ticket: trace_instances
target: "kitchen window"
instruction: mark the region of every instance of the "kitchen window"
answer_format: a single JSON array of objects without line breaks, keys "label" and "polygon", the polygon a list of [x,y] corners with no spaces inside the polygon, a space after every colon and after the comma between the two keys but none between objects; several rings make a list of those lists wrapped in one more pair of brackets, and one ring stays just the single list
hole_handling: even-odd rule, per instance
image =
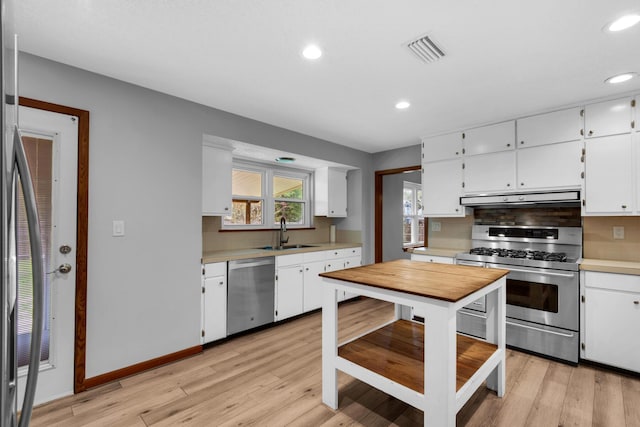
[{"label": "kitchen window", "polygon": [[222,229],[270,229],[279,227],[281,216],[286,219],[288,227],[297,228],[311,227],[310,188],[311,172],[272,167],[250,163],[234,162],[232,173],[232,214],[224,218]]},{"label": "kitchen window", "polygon": [[403,187],[403,245],[407,247],[412,246],[424,245],[425,221],[423,215],[422,192],[422,188],[421,184],[405,181]]}]

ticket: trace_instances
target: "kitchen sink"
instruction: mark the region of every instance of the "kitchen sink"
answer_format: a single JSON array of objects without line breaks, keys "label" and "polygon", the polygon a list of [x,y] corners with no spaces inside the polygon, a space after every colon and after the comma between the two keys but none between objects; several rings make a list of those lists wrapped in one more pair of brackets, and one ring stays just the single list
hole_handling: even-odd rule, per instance
[{"label": "kitchen sink", "polygon": [[295,244],[291,244],[289,245],[284,245],[279,247],[267,246],[259,248],[257,249],[268,250],[272,250],[276,251],[281,250],[298,249],[305,248],[316,247],[315,245]]}]

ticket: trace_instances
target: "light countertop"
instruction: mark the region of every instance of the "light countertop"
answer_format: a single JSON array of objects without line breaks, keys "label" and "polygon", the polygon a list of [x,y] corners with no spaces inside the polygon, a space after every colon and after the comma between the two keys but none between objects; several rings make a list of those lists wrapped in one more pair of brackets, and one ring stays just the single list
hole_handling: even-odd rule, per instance
[{"label": "light countertop", "polygon": [[583,259],[580,265],[581,270],[589,271],[613,273],[636,275],[640,275],[640,262],[620,261],[596,259]]},{"label": "light countertop", "polygon": [[222,262],[241,259],[285,255],[309,252],[358,247],[363,246],[359,243],[309,243],[310,247],[281,250],[271,250],[258,248],[234,249],[214,251],[204,252],[202,258],[204,264],[209,263]]}]

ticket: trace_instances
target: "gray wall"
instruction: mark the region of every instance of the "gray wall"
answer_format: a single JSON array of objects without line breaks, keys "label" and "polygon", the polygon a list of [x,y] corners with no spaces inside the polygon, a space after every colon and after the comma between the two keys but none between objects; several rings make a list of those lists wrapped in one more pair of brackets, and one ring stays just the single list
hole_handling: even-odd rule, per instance
[{"label": "gray wall", "polygon": [[398,149],[375,153],[373,156],[373,163],[374,171],[393,169],[404,167],[416,166],[421,164],[421,146],[418,140],[415,145]]},{"label": "gray wall", "polygon": [[410,254],[403,251],[402,235],[403,231],[402,221],[403,215],[402,207],[403,203],[403,183],[406,181],[421,183],[421,174],[418,170],[410,173],[403,173],[383,176],[383,231],[382,235],[383,241],[383,261],[388,261],[396,259],[410,259]]},{"label": "gray wall", "polygon": [[[371,184],[373,177],[370,154],[258,122],[24,53],[20,60],[20,95],[90,111],[89,246],[87,312],[87,377],[95,376],[199,344],[200,319],[201,197],[201,146],[203,134],[214,135],[359,167],[361,171],[349,175],[350,218],[338,221],[338,227],[372,230]],[[126,237],[111,238],[111,223],[115,218],[126,221]],[[371,259],[370,233],[363,233],[365,262]]]}]

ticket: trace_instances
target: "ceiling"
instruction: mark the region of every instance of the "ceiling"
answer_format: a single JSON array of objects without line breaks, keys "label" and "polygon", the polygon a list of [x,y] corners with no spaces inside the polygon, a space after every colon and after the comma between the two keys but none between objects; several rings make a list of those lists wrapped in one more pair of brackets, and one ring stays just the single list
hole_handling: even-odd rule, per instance
[{"label": "ceiling", "polygon": [[[640,25],[620,33],[603,32],[604,25],[627,12],[640,12],[638,0],[542,0],[525,2],[509,0],[398,0],[183,0],[21,0],[17,2],[17,20],[21,50],[226,111],[372,153],[417,144],[422,137],[513,118],[589,100],[640,90],[640,77],[616,86],[602,83],[607,77],[627,71],[640,71]],[[418,60],[406,47],[407,42],[427,34],[445,51],[445,57],[428,65]],[[323,48],[323,55],[318,61],[306,61],[299,52],[310,41]],[[412,104],[408,110],[396,110],[394,104],[404,98]]]}]

